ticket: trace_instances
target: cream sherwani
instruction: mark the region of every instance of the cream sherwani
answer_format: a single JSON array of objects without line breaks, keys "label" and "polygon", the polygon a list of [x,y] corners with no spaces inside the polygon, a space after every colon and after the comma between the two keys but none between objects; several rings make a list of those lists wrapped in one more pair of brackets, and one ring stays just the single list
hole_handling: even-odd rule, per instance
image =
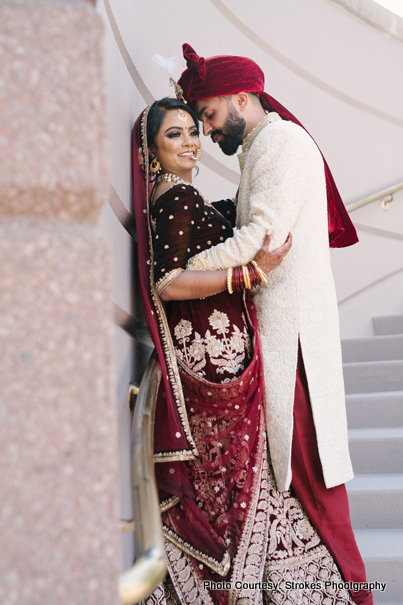
[{"label": "cream sherwani", "polygon": [[279,266],[268,275],[268,284],[260,288],[254,296],[261,332],[261,344],[264,362],[267,402],[267,429],[270,452],[278,489],[282,491],[289,488],[291,480],[291,448],[293,429],[293,413],[298,347],[300,341],[307,377],[320,457],[326,486],[332,487],[350,480],[353,476],[349,453],[337,305],[329,253],[326,186],[323,161],[317,146],[304,130],[293,123],[281,120],[277,114],[271,114],[244,140],[243,151],[239,157],[242,173],[238,197],[237,226],[234,236],[223,243],[194,257],[189,264],[190,269],[210,269],[233,267],[248,263],[259,250],[268,231],[273,233],[272,249],[283,244],[289,232],[293,234],[293,247]]}]

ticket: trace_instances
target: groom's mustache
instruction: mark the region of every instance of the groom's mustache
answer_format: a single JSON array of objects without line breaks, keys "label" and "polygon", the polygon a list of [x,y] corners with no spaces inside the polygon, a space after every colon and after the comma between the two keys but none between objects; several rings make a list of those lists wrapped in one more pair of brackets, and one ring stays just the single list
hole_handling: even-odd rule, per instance
[{"label": "groom's mustache", "polygon": [[217,129],[212,132],[210,136],[211,136],[212,141],[215,143],[217,143],[216,139],[215,141],[215,136],[219,135],[223,135],[223,133],[222,129]]}]

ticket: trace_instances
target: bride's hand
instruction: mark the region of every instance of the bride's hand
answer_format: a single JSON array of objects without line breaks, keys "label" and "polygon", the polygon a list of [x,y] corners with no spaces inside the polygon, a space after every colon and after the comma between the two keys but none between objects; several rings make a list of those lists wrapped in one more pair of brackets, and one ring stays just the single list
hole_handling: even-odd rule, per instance
[{"label": "bride's hand", "polygon": [[269,248],[272,238],[272,234],[267,234],[262,247],[256,255],[254,259],[260,268],[267,274],[278,266],[289,251],[292,244],[292,234],[289,233],[285,243],[278,249],[270,251]]}]

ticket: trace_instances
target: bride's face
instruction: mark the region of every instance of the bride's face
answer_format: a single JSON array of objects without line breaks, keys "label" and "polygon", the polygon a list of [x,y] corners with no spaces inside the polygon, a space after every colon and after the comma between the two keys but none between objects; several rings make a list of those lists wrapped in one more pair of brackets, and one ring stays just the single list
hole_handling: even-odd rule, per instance
[{"label": "bride's face", "polygon": [[186,174],[194,168],[196,163],[196,154],[201,145],[198,133],[198,129],[190,114],[180,109],[167,110],[159,131],[156,138],[156,143],[158,147],[158,152],[157,156],[163,171],[181,176]]}]

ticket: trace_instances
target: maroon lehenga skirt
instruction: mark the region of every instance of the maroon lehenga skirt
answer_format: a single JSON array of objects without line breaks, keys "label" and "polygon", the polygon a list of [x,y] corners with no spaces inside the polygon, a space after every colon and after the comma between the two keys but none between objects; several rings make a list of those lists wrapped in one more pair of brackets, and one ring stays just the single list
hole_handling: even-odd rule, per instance
[{"label": "maroon lehenga skirt", "polygon": [[[199,375],[185,363],[183,355],[179,354],[178,361],[190,427],[199,455],[196,460],[171,462],[155,465],[163,501],[174,482],[182,487],[182,497],[174,500],[172,506],[162,513],[163,529],[165,535],[168,577],[143,603],[163,605],[179,604],[194,605],[262,605],[268,603],[294,605],[308,604],[343,605],[351,603],[349,592],[342,587],[343,580],[332,557],[308,519],[293,492],[277,492],[267,446],[265,428],[265,394],[262,363],[260,358],[254,306],[250,299],[244,308],[249,334],[253,335],[251,352],[245,356],[246,368],[238,369],[236,378],[223,382],[213,382]],[[177,345],[185,333],[177,330]]]}]

